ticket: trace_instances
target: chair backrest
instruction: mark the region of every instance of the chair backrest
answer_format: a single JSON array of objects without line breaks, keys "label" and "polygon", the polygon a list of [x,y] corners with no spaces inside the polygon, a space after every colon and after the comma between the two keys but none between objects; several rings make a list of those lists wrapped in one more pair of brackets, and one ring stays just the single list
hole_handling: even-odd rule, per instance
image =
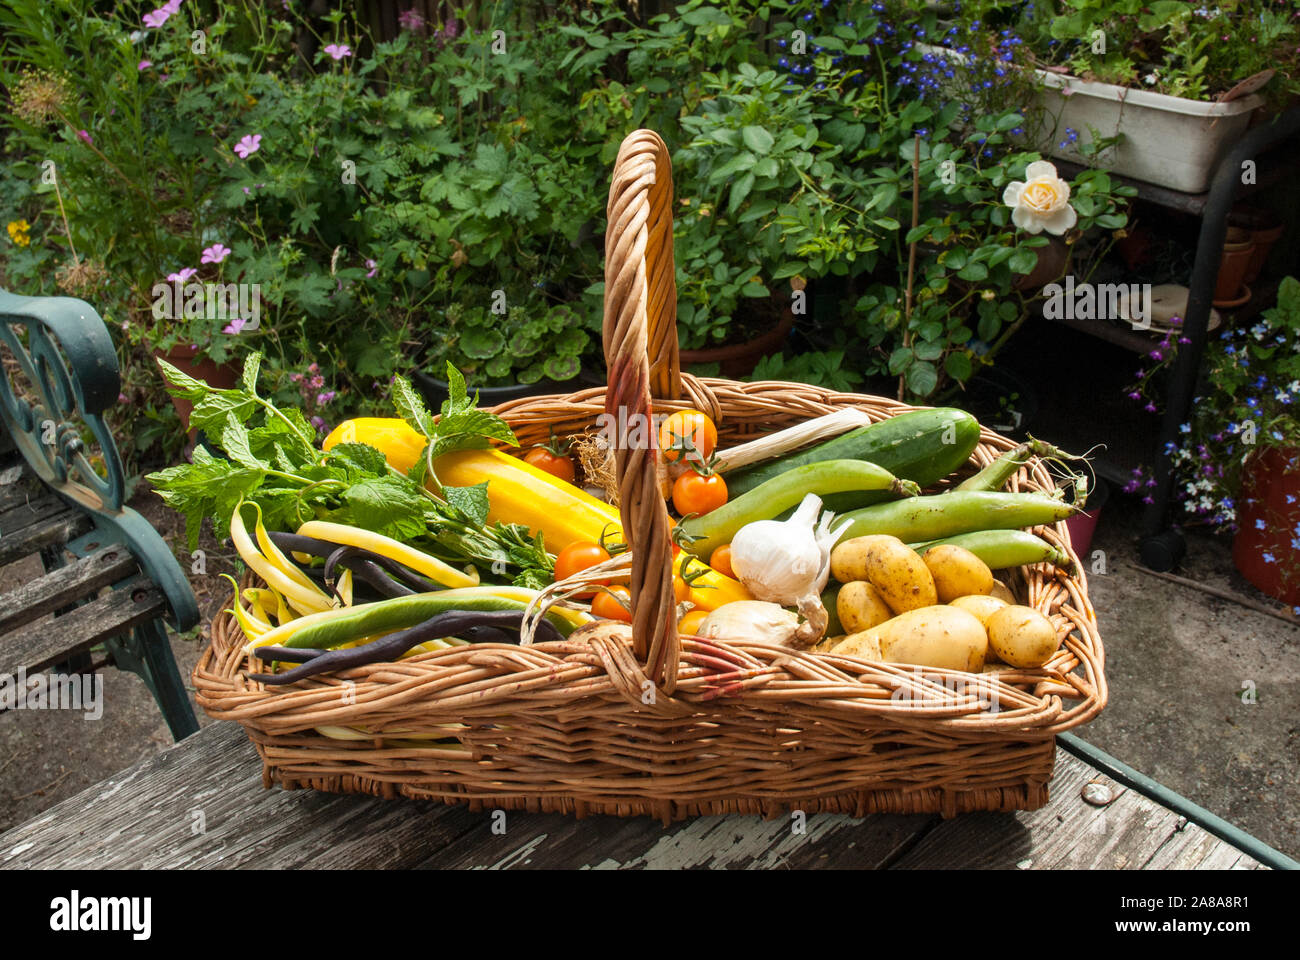
[{"label": "chair backrest", "polygon": [[163,590],[171,608],[173,627],[184,631],[198,623],[199,615],[192,588],[165,541],[141,515],[124,503],[125,479],[119,451],[102,415],[119,398],[120,378],[116,354],[104,322],[91,304],[69,297],[27,297],[0,290],[0,342],[8,351],[0,381],[0,424],[36,475],[55,492],[92,516],[98,528],[127,544],[146,575]]}]

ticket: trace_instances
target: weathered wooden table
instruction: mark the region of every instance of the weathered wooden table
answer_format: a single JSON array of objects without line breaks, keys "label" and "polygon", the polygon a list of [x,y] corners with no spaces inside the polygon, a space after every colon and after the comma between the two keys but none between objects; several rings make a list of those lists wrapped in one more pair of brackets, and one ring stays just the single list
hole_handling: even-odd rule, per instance
[{"label": "weathered wooden table", "polygon": [[480,812],[434,803],[263,788],[258,758],[239,726],[221,722],[48,810],[35,819],[0,836],[0,868],[601,868],[782,868],[1261,869],[1261,863],[1176,812],[1115,781],[1082,760],[1059,749],[1049,804],[1038,811],[1014,814],[971,814],[948,820],[926,815],[880,815],[860,820],[828,815],[810,816],[802,833],[793,818],[710,817],[664,826],[655,820]]}]

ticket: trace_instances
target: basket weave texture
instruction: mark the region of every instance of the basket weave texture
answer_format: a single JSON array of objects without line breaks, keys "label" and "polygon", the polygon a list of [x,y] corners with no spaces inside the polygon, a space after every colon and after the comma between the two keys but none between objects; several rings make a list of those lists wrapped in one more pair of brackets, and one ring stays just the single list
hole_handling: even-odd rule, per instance
[{"label": "basket weave texture", "polygon": [[[1010,575],[1018,599],[1045,612],[1065,639],[1044,668],[977,675],[800,652],[762,642],[725,642],[678,636],[672,608],[670,519],[658,487],[658,451],[615,443],[621,519],[632,553],[633,639],[596,635],[522,646],[479,643],[324,675],[286,687],[266,687],[245,677],[262,668],[241,650],[245,639],[230,613],[219,614],[193,676],[199,702],[210,715],[242,723],[263,759],[265,785],[434,799],[482,807],[661,818],[734,813],[777,815],[786,809],[851,814],[1033,809],[1045,803],[1055,755],[1054,735],[1092,719],[1107,703],[1103,649],[1083,572],[1071,576],[1047,564],[1021,568]],[[616,161],[609,199],[604,334],[610,386],[497,406],[524,445],[591,429],[603,413],[617,422],[694,407],[714,418],[723,448],[844,407],[857,407],[875,421],[916,409],[892,400],[779,382],[741,383],[682,374],[678,366],[671,235],[672,188],[667,148],[656,134],[644,130],[628,135]],[[964,473],[974,472],[1016,444],[985,429]],[[1043,464],[1033,460],[1010,481],[1009,489],[1050,490],[1055,485]],[[1064,523],[1034,531],[1073,556]]]}]

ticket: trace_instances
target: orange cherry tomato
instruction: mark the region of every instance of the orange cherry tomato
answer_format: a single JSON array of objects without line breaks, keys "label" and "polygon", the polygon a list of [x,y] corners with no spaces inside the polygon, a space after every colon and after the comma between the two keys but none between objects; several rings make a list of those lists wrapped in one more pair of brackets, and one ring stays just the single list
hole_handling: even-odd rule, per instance
[{"label": "orange cherry tomato", "polygon": [[603,619],[617,620],[630,623],[632,619],[630,608],[630,593],[627,587],[620,585],[616,585],[599,590],[591,604],[593,616]]},{"label": "orange cherry tomato", "polygon": [[538,446],[528,451],[522,459],[526,462],[561,480],[571,483],[575,482],[576,474],[575,466],[571,458],[556,453],[544,446]]},{"label": "orange cherry tomato", "polygon": [[689,460],[693,460],[707,461],[715,451],[717,443],[717,430],[712,421],[703,413],[697,410],[687,410],[673,413],[660,425],[659,438],[660,447],[668,461],[677,461],[684,456]]},{"label": "orange cherry tomato", "polygon": [[673,488],[673,503],[678,513],[684,517],[690,514],[703,516],[727,503],[728,494],[725,482],[719,474],[702,475],[691,469],[676,479]]},{"label": "orange cherry tomato", "polygon": [[701,625],[708,615],[707,611],[698,609],[690,611],[681,618],[678,623],[678,633],[693,636],[697,635]]},{"label": "orange cherry tomato", "polygon": [[719,574],[735,579],[735,574],[731,564],[731,544],[724,544],[714,550],[710,557],[710,566]]},{"label": "orange cherry tomato", "polygon": [[679,575],[673,577],[673,585],[675,598],[678,603],[685,602],[689,598],[691,586]]},{"label": "orange cherry tomato", "polygon": [[[597,543],[588,541],[577,541],[562,549],[556,559],[554,578],[557,582],[609,559],[611,555]],[[575,595],[580,598],[594,596],[595,590]],[[603,585],[609,581],[596,581]]]}]

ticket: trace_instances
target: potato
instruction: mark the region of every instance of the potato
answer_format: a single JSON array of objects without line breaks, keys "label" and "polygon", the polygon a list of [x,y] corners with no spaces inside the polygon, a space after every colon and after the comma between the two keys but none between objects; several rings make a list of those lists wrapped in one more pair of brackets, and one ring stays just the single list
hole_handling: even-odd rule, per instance
[{"label": "potato", "polygon": [[949,605],[965,610],[976,617],[986,629],[989,617],[995,612],[1007,606],[1006,602],[996,597],[986,595],[973,594],[958,597],[948,601]]},{"label": "potato", "polygon": [[879,661],[883,659],[879,642],[873,630],[869,630],[852,634],[844,638],[829,651],[832,655],[851,656],[869,660]]},{"label": "potato", "polygon": [[908,611],[867,632],[867,637],[878,640],[884,661],[894,663],[903,663],[979,673],[983,669],[988,644],[987,634],[977,618],[968,612],[957,607],[934,605]]},{"label": "potato", "polygon": [[933,578],[922,559],[898,538],[884,535],[874,535],[851,539],[837,546],[831,553],[832,572],[839,578],[850,576],[846,582],[868,580],[879,592],[894,614],[938,603]]},{"label": "potato", "polygon": [[894,613],[877,588],[867,581],[853,581],[842,586],[839,590],[836,602],[837,614],[845,634],[853,634],[870,629],[892,618]]},{"label": "potato", "polygon": [[832,651],[834,647],[847,638],[843,633],[837,635],[824,638],[809,648],[807,652],[816,653],[828,653]]},{"label": "potato", "polygon": [[1049,619],[1034,608],[1018,605],[1010,605],[994,613],[988,620],[988,637],[990,646],[1001,660],[1014,666],[1025,668],[1041,667],[1055,654],[1060,642],[1057,632]]},{"label": "potato", "polygon": [[970,595],[986,595],[993,589],[994,578],[990,568],[974,553],[962,547],[950,544],[941,544],[931,548],[924,553],[923,560],[933,577],[939,603],[946,603],[958,597]]},{"label": "potato", "polygon": [[886,535],[869,535],[854,538],[842,542],[833,548],[831,556],[831,573],[834,578],[842,583],[867,580],[867,559],[872,550],[880,543],[894,542],[901,543],[897,538]]},{"label": "potato", "polygon": [[1011,590],[1001,581],[995,579],[988,594],[1002,600],[1009,605],[1013,605],[1017,602],[1015,597]]}]

